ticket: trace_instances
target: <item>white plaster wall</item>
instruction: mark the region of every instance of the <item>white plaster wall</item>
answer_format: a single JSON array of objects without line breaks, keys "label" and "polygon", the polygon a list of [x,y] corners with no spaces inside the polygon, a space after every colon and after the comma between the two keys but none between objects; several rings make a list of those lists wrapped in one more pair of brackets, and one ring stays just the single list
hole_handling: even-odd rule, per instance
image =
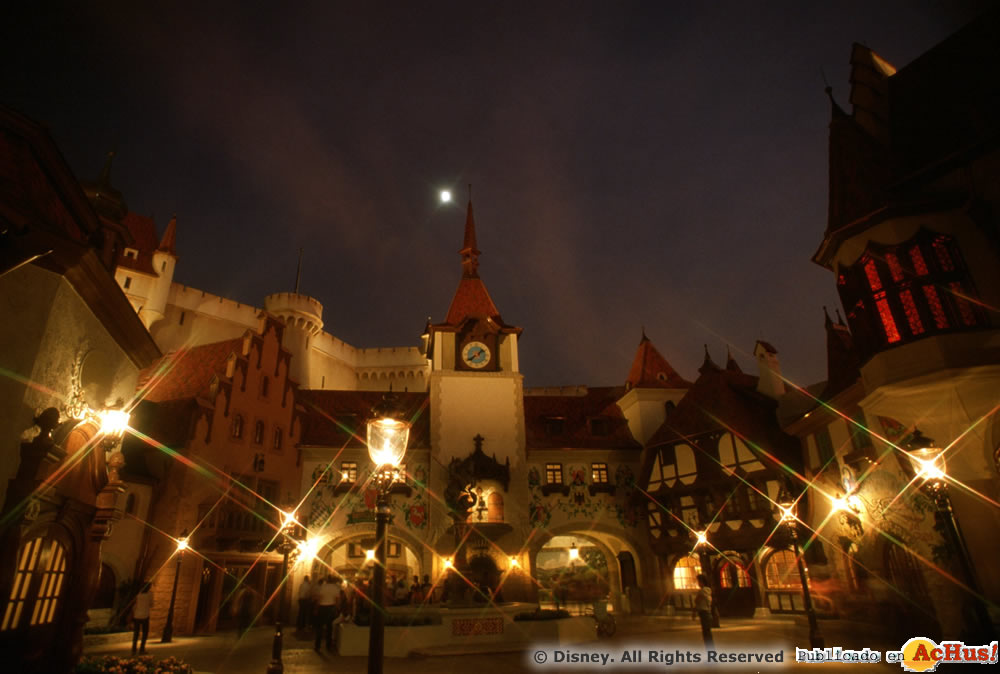
[{"label": "white plaster wall", "polygon": [[492,373],[435,372],[431,377],[431,428],[433,452],[437,461],[445,465],[453,458],[465,458],[473,449],[473,439],[477,434],[484,437],[484,452],[489,456],[495,455],[500,464],[509,458],[512,469],[524,464],[525,438],[523,407],[523,380],[520,374]]},{"label": "white plaster wall", "polygon": [[[33,265],[26,265],[0,277],[0,294],[5,320],[0,320],[0,367],[5,373],[0,379],[0,403],[5,411],[0,417],[0,437],[13,439],[34,436],[33,417],[47,407],[62,408],[71,388],[78,361],[89,354],[105,363],[99,375],[102,400],[89,400],[95,408],[120,397],[128,401],[135,389],[138,370],[71,286],[63,277]],[[19,465],[19,448],[16,441],[1,449],[4,460],[0,461],[0,500]]]}]

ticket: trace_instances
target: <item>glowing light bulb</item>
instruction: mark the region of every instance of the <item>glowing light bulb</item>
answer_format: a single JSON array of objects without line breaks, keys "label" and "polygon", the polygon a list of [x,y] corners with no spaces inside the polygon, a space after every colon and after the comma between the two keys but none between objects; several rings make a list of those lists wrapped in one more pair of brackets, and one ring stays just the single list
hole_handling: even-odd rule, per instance
[{"label": "glowing light bulb", "polygon": [[443,564],[446,569],[449,569],[453,567],[453,563],[452,558],[448,557],[450,558],[445,558]]},{"label": "glowing light bulb", "polygon": [[439,195],[441,203],[450,203],[452,199],[452,195],[450,190],[441,190]]},{"label": "glowing light bulb", "polygon": [[375,559],[375,550],[373,549],[367,549],[365,552],[366,557],[366,561],[371,561]]}]

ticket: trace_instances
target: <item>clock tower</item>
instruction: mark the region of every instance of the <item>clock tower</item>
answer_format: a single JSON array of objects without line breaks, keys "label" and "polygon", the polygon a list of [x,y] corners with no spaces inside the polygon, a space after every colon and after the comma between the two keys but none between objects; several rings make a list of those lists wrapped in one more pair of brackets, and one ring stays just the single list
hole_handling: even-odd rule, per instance
[{"label": "clock tower", "polygon": [[469,200],[461,257],[462,276],[444,322],[428,324],[424,340],[426,357],[431,361],[430,391],[432,452],[445,464],[453,458],[464,459],[471,452],[471,438],[478,436],[484,438],[486,451],[502,463],[508,458],[512,466],[522,463],[524,454],[523,377],[519,372],[517,344],[522,328],[505,324],[478,273],[480,251],[477,247],[473,205]]}]

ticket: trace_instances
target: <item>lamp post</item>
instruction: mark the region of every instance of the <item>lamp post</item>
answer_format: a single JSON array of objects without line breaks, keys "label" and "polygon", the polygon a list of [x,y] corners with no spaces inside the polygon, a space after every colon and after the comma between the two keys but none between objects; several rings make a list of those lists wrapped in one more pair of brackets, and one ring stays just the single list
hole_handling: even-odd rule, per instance
[{"label": "lamp post", "polygon": [[955,516],[948,488],[945,456],[943,448],[936,447],[933,440],[923,435],[918,429],[915,429],[905,444],[905,452],[915,473],[915,477],[921,481],[921,485],[931,496],[935,504],[937,517],[950,539],[949,544],[957,553],[962,570],[973,594],[974,608],[981,636],[985,639],[993,634],[992,623],[987,610],[981,599],[982,593],[978,583],[964,538]]},{"label": "lamp post", "polygon": [[824,638],[820,629],[813,605],[809,586],[798,543],[796,503],[786,488],[783,492],[779,496],[778,505],[780,512],[780,521],[787,525],[796,559],[800,580],[803,591],[803,601],[807,615],[809,631],[810,648],[825,648]]},{"label": "lamp post", "polygon": [[275,626],[275,632],[272,644],[272,658],[267,668],[267,674],[283,674],[282,654],[283,646],[283,625],[286,621],[284,615],[286,604],[288,566],[290,553],[299,549],[299,537],[296,530],[298,524],[295,518],[295,511],[282,511],[282,519],[281,528],[279,533],[280,541],[277,546],[277,550],[282,554],[281,584]]},{"label": "lamp post", "polygon": [[182,534],[180,539],[177,540],[177,558],[170,602],[166,622],[161,639],[161,643],[172,643],[173,621],[177,590],[183,556],[185,551],[188,547],[188,534],[186,528]]},{"label": "lamp post", "polygon": [[376,509],[376,550],[373,574],[372,599],[374,604],[370,626],[368,665],[368,674],[381,674],[383,670],[384,644],[384,623],[385,617],[384,596],[386,553],[386,530],[390,516],[390,491],[394,483],[400,479],[399,471],[406,449],[410,427],[396,397],[390,393],[372,410],[372,416],[367,425],[367,442],[369,454],[374,466],[373,482],[377,494]]}]

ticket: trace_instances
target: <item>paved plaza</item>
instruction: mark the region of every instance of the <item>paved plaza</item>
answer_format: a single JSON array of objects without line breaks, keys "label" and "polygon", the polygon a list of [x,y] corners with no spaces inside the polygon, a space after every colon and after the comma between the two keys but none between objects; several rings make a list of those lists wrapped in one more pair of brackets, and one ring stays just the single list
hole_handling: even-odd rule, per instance
[{"label": "paved plaza", "polygon": [[[727,620],[722,628],[714,630],[716,650],[723,653],[783,651],[783,665],[751,664],[706,665],[700,631],[696,623],[684,617],[647,616],[620,618],[618,632],[613,638],[583,644],[558,646],[559,656],[549,644],[520,645],[504,652],[483,652],[482,647],[460,645],[439,654],[385,659],[386,674],[431,674],[600,671],[606,672],[697,671],[763,672],[770,670],[828,672],[901,672],[901,665],[875,664],[846,665],[842,664],[804,665],[795,663],[795,648],[808,645],[807,631],[804,621],[781,617],[753,620]],[[233,633],[194,637],[176,637],[173,643],[164,645],[153,639],[147,645],[148,652],[157,657],[176,656],[193,665],[196,671],[221,673],[264,672],[270,660],[273,629],[262,627],[251,630],[241,640]],[[290,674],[329,672],[360,674],[367,671],[367,658],[313,652],[311,636],[285,634],[284,671]],[[826,645],[859,649],[865,646],[880,651],[899,648],[902,644],[871,636],[869,641],[859,640],[858,634],[875,634],[844,621],[822,621]],[[581,653],[609,656],[607,664],[553,664],[553,660]],[[87,655],[107,654],[128,655],[131,643],[90,644],[85,651]],[[703,664],[663,663],[664,659],[675,658],[678,651],[683,655],[698,652]],[[643,664],[622,663],[622,654],[642,650]],[[661,652],[660,663],[648,663],[648,651]],[[545,652],[545,665],[537,665],[533,661],[539,651]]]}]

